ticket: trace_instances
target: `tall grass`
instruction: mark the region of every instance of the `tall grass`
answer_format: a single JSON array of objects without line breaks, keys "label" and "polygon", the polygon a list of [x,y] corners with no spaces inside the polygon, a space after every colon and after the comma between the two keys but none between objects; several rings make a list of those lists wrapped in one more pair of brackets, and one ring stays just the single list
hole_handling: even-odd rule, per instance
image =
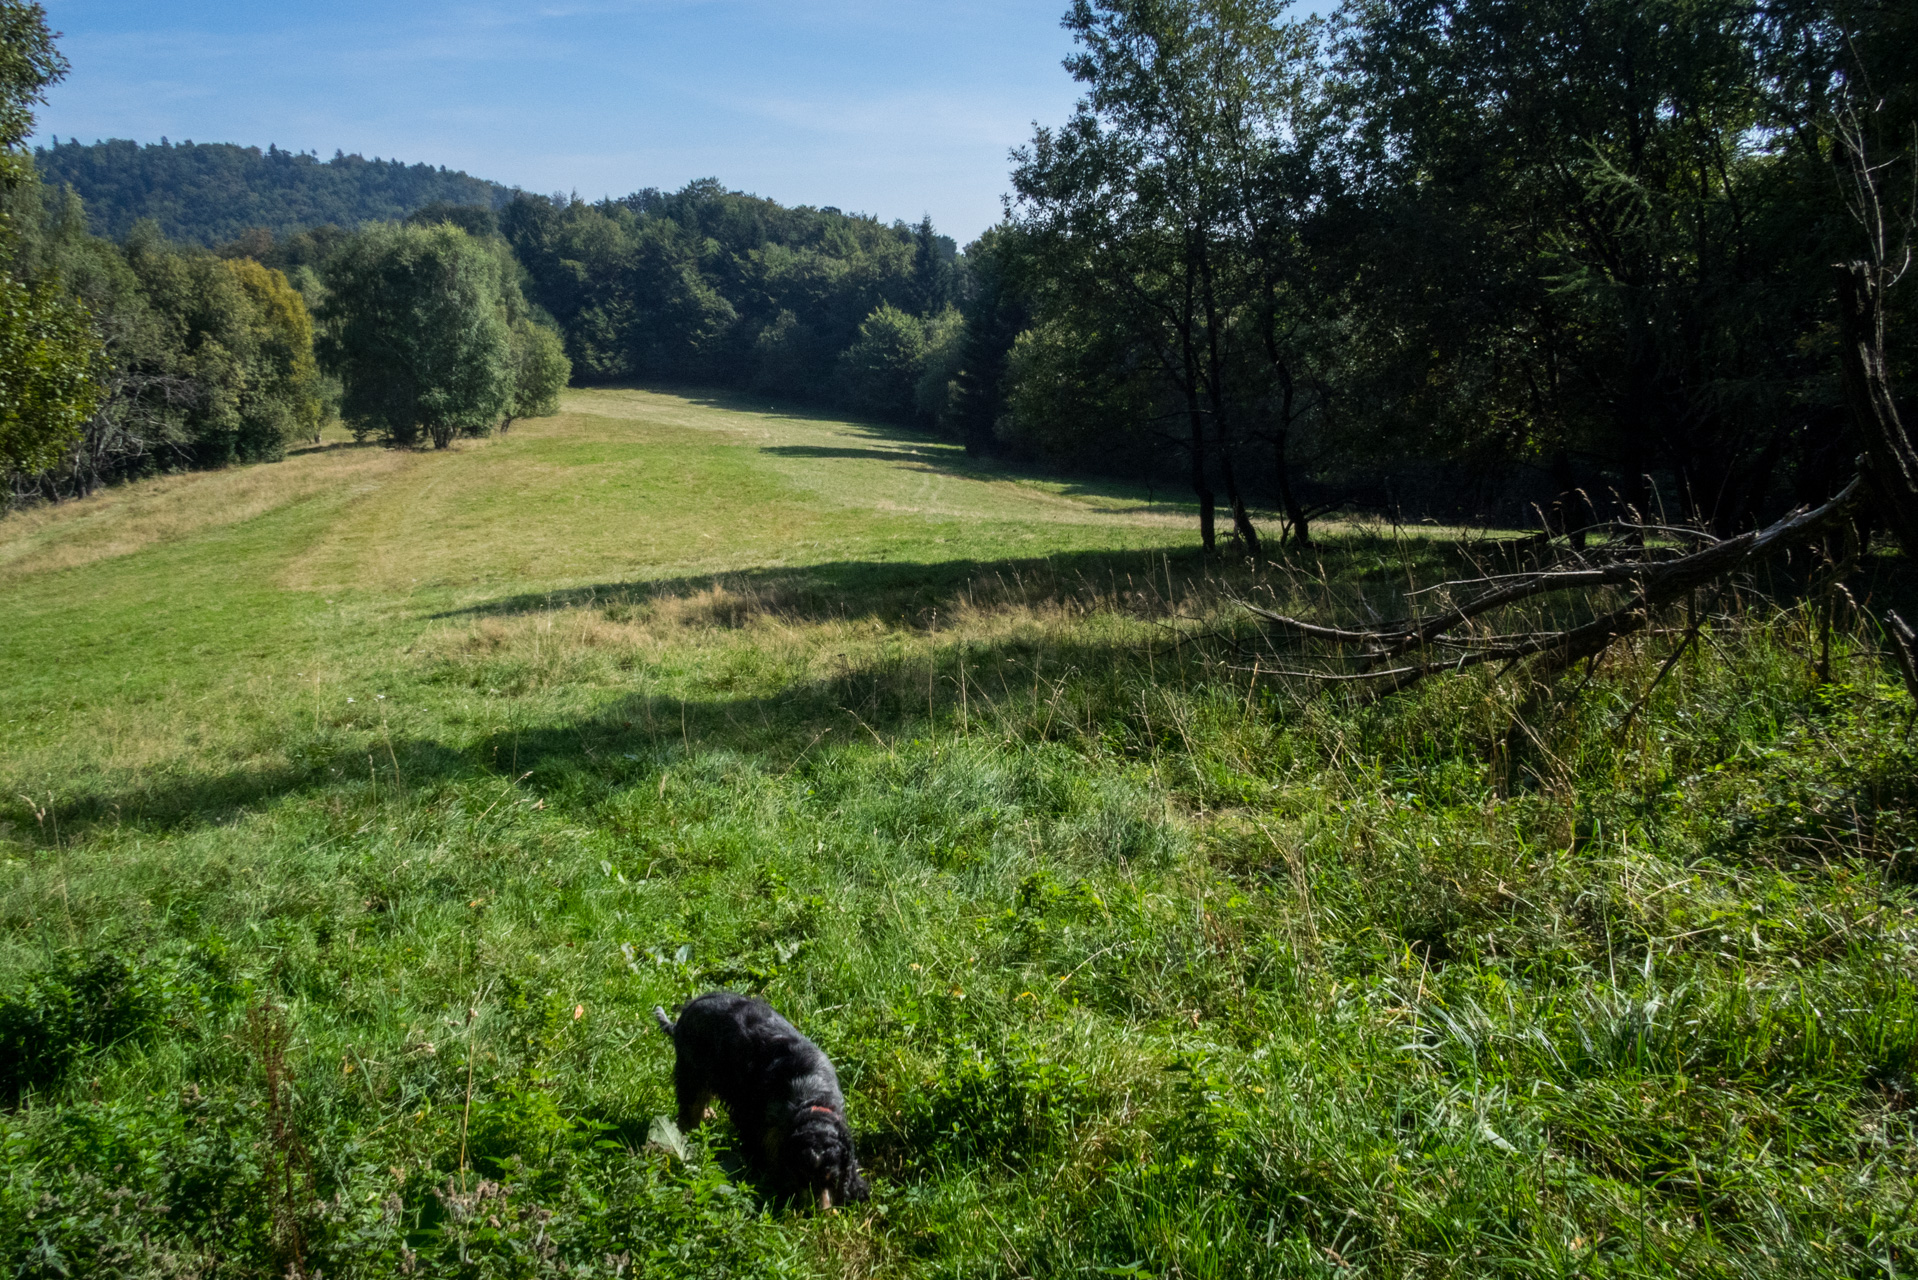
[{"label": "tall grass", "polygon": [[[1449,542],[1348,529],[1311,562],[1257,569],[1140,550],[956,565],[819,564],[535,593],[403,628],[349,655],[299,653],[211,696],[168,692],[11,739],[0,896],[0,1084],[6,1088],[0,1251],[17,1274],[1240,1276],[1347,1275],[1900,1276],[1915,1266],[1918,787],[1906,698],[1862,621],[1842,615],[1822,680],[1816,610],[1755,591],[1722,606],[1657,686],[1675,635],[1649,635],[1550,683],[1479,670],[1368,704],[1271,672],[1235,598],[1357,610],[1464,565]],[[763,1198],[719,1123],[681,1154],[648,1139],[669,1104],[669,1050],[647,1012],[716,985],[763,992],[835,1057],[876,1194],[870,1205],[821,1216]]]}]

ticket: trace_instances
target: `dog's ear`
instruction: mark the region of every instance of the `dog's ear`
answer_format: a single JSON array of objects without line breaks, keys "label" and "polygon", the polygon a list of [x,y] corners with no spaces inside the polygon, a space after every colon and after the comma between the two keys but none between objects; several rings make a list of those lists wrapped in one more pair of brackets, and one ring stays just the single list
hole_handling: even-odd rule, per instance
[{"label": "dog's ear", "polygon": [[865,1201],[870,1197],[870,1187],[866,1179],[862,1176],[852,1144],[849,1140],[844,1147],[844,1162],[837,1171],[837,1197],[841,1202],[850,1203]]},{"label": "dog's ear", "polygon": [[817,1192],[820,1187],[837,1184],[841,1167],[847,1157],[841,1133],[825,1122],[811,1123],[803,1121],[785,1135],[779,1147],[778,1163],[794,1181]]}]

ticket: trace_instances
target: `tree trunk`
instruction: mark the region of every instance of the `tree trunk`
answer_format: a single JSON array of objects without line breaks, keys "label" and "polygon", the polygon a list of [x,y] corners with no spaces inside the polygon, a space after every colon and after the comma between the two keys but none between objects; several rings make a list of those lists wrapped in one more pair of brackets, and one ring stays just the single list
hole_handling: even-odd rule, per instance
[{"label": "tree trunk", "polygon": [[1242,543],[1247,554],[1256,559],[1262,557],[1260,538],[1247,511],[1236,481],[1228,435],[1223,364],[1219,347],[1220,325],[1215,295],[1211,260],[1201,232],[1200,249],[1200,273],[1206,324],[1206,386],[1221,463],[1221,473],[1233,517],[1235,533]]},{"label": "tree trunk", "polygon": [[1296,496],[1290,478],[1288,453],[1290,428],[1294,417],[1295,385],[1288,366],[1281,361],[1276,364],[1282,391],[1281,414],[1274,440],[1276,484],[1295,545],[1302,548],[1310,548],[1311,542],[1307,517]]},{"label": "tree trunk", "polygon": [[1195,389],[1188,383],[1186,390],[1187,408],[1190,428],[1191,482],[1200,507],[1200,523],[1203,549],[1208,553],[1215,550],[1215,496],[1208,481],[1205,463],[1206,453],[1206,434],[1204,430],[1203,415]]},{"label": "tree trunk", "polygon": [[1885,350],[1883,293],[1873,278],[1876,269],[1863,261],[1836,265],[1843,384],[1847,405],[1866,448],[1865,476],[1879,518],[1890,528],[1907,557],[1918,560],[1918,453],[1903,423],[1891,390]]},{"label": "tree trunk", "polygon": [[1232,516],[1235,533],[1244,546],[1246,553],[1255,558],[1261,558],[1262,549],[1258,533],[1250,518],[1238,486],[1230,447],[1216,339],[1209,334],[1210,358],[1206,382],[1215,439],[1220,460],[1221,475]]},{"label": "tree trunk", "polygon": [[1233,518],[1235,532],[1244,545],[1246,553],[1255,558],[1263,556],[1259,537],[1246,509],[1237,485],[1229,448],[1224,437],[1223,425],[1214,416],[1221,462],[1221,473]]},{"label": "tree trunk", "polygon": [[1579,490],[1569,453],[1562,448],[1553,455],[1552,476],[1559,489],[1559,494],[1553,506],[1560,528],[1548,531],[1566,536],[1574,550],[1582,552],[1586,549],[1587,539],[1586,529],[1595,519],[1588,497]]},{"label": "tree trunk", "polygon": [[1262,306],[1261,331],[1269,363],[1280,383],[1282,394],[1281,414],[1274,439],[1275,477],[1276,485],[1295,543],[1301,547],[1310,547],[1311,543],[1307,518],[1294,493],[1289,470],[1289,432],[1294,419],[1295,383],[1288,363],[1281,355],[1278,338],[1276,305],[1273,299],[1273,286],[1268,284]]},{"label": "tree trunk", "polygon": [[1208,481],[1206,468],[1207,440],[1199,391],[1198,364],[1192,331],[1193,319],[1194,266],[1188,254],[1186,266],[1186,283],[1179,336],[1183,377],[1180,381],[1189,421],[1192,486],[1200,505],[1202,549],[1209,554],[1216,549],[1215,496]]}]

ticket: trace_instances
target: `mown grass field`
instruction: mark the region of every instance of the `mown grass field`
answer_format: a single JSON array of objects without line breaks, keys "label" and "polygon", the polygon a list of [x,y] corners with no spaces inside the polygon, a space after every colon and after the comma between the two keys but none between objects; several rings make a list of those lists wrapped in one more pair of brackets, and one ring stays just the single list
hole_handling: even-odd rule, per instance
[{"label": "mown grass field", "polygon": [[[179,476],[0,521],[0,1265],[18,1276],[655,1276],[1908,1275],[1917,1267],[1918,793],[1908,701],[1848,612],[1818,679],[1818,610],[1744,586],[1654,690],[1668,636],[1541,688],[1481,671],[1363,707],[1248,669],[1236,595],[1350,610],[1467,563],[1452,537],[1335,528],[1312,558],[1252,567],[1198,558],[1188,512],[1140,493],[970,469],[951,446],[743,403],[637,391],[569,392],[565,414],[436,455],[327,444],[273,466]],[[714,1124],[676,1154],[648,1137],[670,1108],[669,1051],[647,1012],[717,985],[762,991],[838,1061],[875,1197],[827,1216],[766,1202]]]}]

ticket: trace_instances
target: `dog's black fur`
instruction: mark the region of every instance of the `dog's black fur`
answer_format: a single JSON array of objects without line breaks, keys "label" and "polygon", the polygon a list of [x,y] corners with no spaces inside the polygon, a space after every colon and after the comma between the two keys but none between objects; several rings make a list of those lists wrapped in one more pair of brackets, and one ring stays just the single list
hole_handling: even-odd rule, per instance
[{"label": "dog's black fur", "polygon": [[775,1180],[781,1193],[808,1192],[823,1205],[867,1199],[870,1189],[859,1171],[843,1098],[833,1066],[821,1050],[761,1000],[726,992],[710,992],[684,1005],[675,1024],[661,1008],[655,1010],[657,1020],[676,1045],[675,1081],[679,1127],[686,1132],[702,1122],[709,1102],[716,1096],[727,1107],[750,1163]]}]

